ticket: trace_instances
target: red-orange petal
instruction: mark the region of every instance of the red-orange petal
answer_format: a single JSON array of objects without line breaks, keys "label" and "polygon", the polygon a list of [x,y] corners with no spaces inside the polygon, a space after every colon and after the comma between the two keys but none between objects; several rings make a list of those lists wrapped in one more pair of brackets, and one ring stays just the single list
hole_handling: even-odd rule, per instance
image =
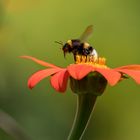
[{"label": "red-orange petal", "polygon": [[48,68],[50,69],[41,70],[35,73],[29,78],[28,83],[28,87],[32,89],[36,84],[46,77],[50,76],[51,75],[56,73],[62,69],[54,68]]},{"label": "red-orange petal", "polygon": [[129,76],[133,78],[136,82],[136,83],[140,84],[140,71],[139,70],[135,70],[123,69],[119,69],[118,71],[128,75]]},{"label": "red-orange petal", "polygon": [[46,62],[38,59],[31,56],[19,56],[22,58],[29,59],[43,66],[47,67],[56,68],[60,68],[52,64]]},{"label": "red-orange petal", "polygon": [[112,69],[104,68],[96,68],[97,73],[98,72],[105,77],[108,82],[111,86],[114,86],[116,83],[117,85],[117,83],[120,79],[121,78],[121,74],[118,72]]},{"label": "red-orange petal", "polygon": [[79,80],[83,78],[95,68],[89,65],[83,64],[73,64],[69,66],[68,67],[68,71],[71,76],[75,79]]},{"label": "red-orange petal", "polygon": [[52,86],[56,91],[61,92],[65,92],[67,87],[68,77],[69,79],[69,74],[67,70],[67,69],[60,71],[51,77],[51,81],[50,81]]},{"label": "red-orange petal", "polygon": [[115,68],[116,70],[123,69],[136,70],[140,70],[140,65],[135,64],[133,65],[128,65]]}]

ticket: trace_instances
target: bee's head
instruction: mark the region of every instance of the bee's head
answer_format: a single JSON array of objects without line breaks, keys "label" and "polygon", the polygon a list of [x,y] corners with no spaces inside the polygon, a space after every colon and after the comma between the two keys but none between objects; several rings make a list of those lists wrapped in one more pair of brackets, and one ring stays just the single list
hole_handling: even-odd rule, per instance
[{"label": "bee's head", "polygon": [[64,44],[62,48],[62,49],[64,53],[64,58],[66,54],[66,53],[70,53],[71,51],[72,45],[72,41],[70,40],[68,40],[67,43]]}]

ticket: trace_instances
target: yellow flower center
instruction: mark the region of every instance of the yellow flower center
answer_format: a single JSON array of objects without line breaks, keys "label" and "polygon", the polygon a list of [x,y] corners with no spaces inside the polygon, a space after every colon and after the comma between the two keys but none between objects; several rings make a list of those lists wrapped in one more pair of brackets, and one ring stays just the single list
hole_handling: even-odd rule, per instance
[{"label": "yellow flower center", "polygon": [[106,63],[106,59],[103,57],[88,56],[80,55],[76,55],[76,58],[75,63],[78,64],[86,64],[91,65],[95,67],[96,65],[96,67],[107,68]]}]

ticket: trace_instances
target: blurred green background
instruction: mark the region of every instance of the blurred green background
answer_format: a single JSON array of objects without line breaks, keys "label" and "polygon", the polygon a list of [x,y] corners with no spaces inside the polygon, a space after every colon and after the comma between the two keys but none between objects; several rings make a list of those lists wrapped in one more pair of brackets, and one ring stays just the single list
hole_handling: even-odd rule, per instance
[{"label": "blurred green background", "polygon": [[[50,0],[0,0],[0,109],[6,112],[18,122],[26,132],[34,140],[66,140],[73,121],[76,107],[76,97],[68,87],[66,94],[60,94],[53,90],[49,83],[49,79],[45,79],[32,90],[27,89],[27,79],[34,71],[44,68],[32,62],[20,59],[19,56],[24,55],[30,55],[55,64],[59,66],[66,66],[70,63],[74,63],[71,56],[69,56],[64,60],[60,44],[53,43],[56,41],[61,41],[65,42],[69,39],[78,37],[88,25],[93,24],[94,26],[94,33],[90,39],[88,40],[90,44],[93,44],[100,56],[103,56],[107,58],[107,62],[110,67],[115,67],[130,64],[140,64],[140,0],[88,0],[84,1],[78,0],[67,1],[63,0],[54,1]],[[140,87],[131,79],[123,81],[114,87],[108,87],[103,95],[98,98],[95,110],[85,134],[82,140],[140,140]],[[0,140],[13,140],[1,128],[0,130]]]}]

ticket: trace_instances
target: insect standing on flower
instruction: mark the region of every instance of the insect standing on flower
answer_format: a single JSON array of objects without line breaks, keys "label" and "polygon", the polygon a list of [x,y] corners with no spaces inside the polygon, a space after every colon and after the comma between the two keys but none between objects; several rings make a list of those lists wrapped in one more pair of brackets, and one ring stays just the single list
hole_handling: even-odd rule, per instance
[{"label": "insect standing on flower", "polygon": [[64,53],[64,57],[65,57],[67,53],[73,53],[74,57],[75,60],[76,55],[78,55],[87,56],[85,57],[90,56],[96,58],[98,57],[98,55],[96,51],[91,45],[86,42],[87,38],[92,34],[93,30],[93,26],[91,25],[87,27],[79,39],[73,39],[69,40],[63,45],[63,42],[58,42],[56,43],[62,44],[63,46],[62,48],[62,49]]}]

